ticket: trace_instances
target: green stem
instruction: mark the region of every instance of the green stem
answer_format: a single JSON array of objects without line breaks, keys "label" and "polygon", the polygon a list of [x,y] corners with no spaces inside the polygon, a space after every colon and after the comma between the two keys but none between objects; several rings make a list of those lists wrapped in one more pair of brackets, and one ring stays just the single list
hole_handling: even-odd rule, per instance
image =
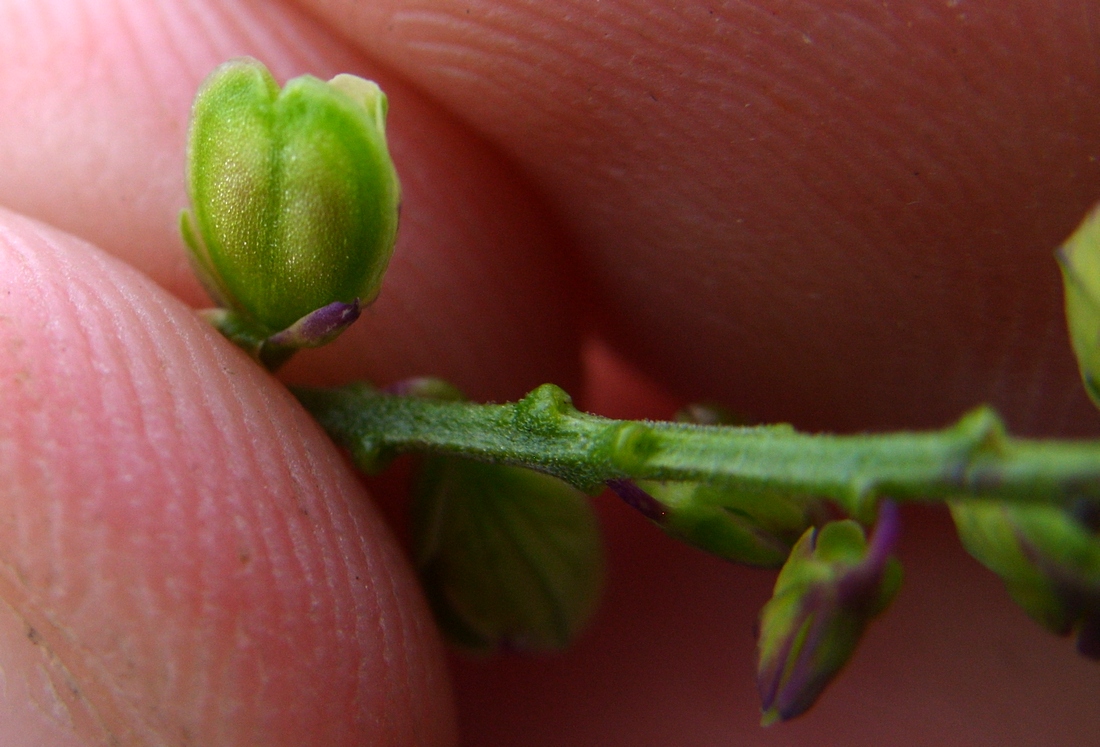
[{"label": "green stem", "polygon": [[360,468],[375,472],[400,452],[430,452],[527,467],[554,475],[589,493],[597,492],[609,480],[635,479],[718,483],[763,494],[802,495],[834,499],[854,516],[868,516],[879,494],[902,500],[939,501],[970,496],[1020,502],[1067,504],[1083,498],[1100,499],[1100,442],[1013,439],[1007,436],[999,417],[989,408],[975,409],[951,427],[938,431],[848,435],[804,434],[784,424],[755,427],[704,426],[667,422],[613,420],[576,411],[564,390],[544,384],[516,403],[483,405],[390,395],[362,384],[333,389],[295,389],[295,394],[336,442],[349,449]]}]

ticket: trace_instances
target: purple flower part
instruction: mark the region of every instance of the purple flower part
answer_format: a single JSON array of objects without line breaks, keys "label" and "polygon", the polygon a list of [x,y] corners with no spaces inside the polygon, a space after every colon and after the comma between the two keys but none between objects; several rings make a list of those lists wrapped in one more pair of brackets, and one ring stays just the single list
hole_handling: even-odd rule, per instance
[{"label": "purple flower part", "polygon": [[[820,632],[808,631],[798,655],[799,660],[792,670],[790,678],[785,680],[783,676],[791,657],[794,646],[799,643],[800,633],[807,624],[819,628],[820,615],[813,619],[814,613],[822,611],[824,594],[822,588],[815,588],[808,591],[801,599],[797,616],[798,624],[792,634],[787,636],[777,655],[757,672],[757,687],[763,711],[768,712],[774,708],[782,721],[792,718],[802,711],[792,712],[790,697],[792,679],[805,680],[805,672],[799,673],[797,669],[805,664],[806,644],[810,642],[809,638],[820,639]],[[803,689],[805,685],[800,685],[798,689]]]},{"label": "purple flower part", "polygon": [[612,479],[606,481],[606,485],[626,503],[637,510],[649,519],[662,524],[668,515],[667,508],[646,491],[639,487],[632,479]]},{"label": "purple flower part", "polygon": [[882,566],[888,559],[895,549],[901,530],[900,511],[895,503],[891,500],[883,500],[880,504],[877,519],[869,541],[867,561]]},{"label": "purple flower part", "polygon": [[380,390],[386,394],[403,397],[416,396],[420,393],[421,378],[417,377],[415,378],[403,379],[392,383]]},{"label": "purple flower part", "polygon": [[412,377],[392,383],[380,390],[386,394],[405,397],[415,397],[448,401],[462,401],[466,398],[459,389],[445,380],[433,377]]},{"label": "purple flower part", "polygon": [[[900,534],[900,514],[894,502],[884,500],[880,505],[878,518],[862,561],[839,575],[834,581],[814,584],[802,593],[794,624],[778,654],[758,672],[757,685],[764,712],[781,721],[790,720],[808,710],[838,671],[844,660],[833,662],[825,647],[853,648],[869,619],[868,613],[879,597],[886,567]],[[815,549],[819,530],[815,529],[811,539]]]},{"label": "purple flower part", "polygon": [[265,343],[278,348],[289,348],[293,349],[322,346],[332,341],[358,319],[361,313],[361,305],[359,299],[355,299],[351,303],[333,302],[306,315],[289,327],[268,338]]},{"label": "purple flower part", "polygon": [[864,603],[871,604],[878,598],[879,586],[888,561],[895,548],[900,535],[900,513],[895,503],[889,500],[885,500],[880,503],[878,515],[875,526],[869,539],[867,553],[863,561],[840,578],[837,585],[839,603],[850,608],[856,608]]},{"label": "purple flower part", "polygon": [[[835,599],[830,599],[828,594],[821,593],[807,600],[803,618],[809,621],[809,627],[788,677],[777,690],[775,703],[764,709],[774,707],[781,720],[786,721],[801,715],[811,707],[838,671],[831,669],[823,669],[819,663],[822,646],[828,645],[826,639],[831,634],[835,634],[835,628],[845,613]],[[789,648],[785,653],[790,656]]]}]

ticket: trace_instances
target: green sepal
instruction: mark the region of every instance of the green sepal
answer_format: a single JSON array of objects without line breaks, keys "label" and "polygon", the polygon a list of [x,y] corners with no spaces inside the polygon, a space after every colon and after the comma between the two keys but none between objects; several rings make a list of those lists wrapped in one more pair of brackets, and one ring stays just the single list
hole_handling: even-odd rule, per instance
[{"label": "green sepal", "polygon": [[1058,636],[1079,632],[1078,644],[1084,654],[1096,659],[1092,637],[1100,624],[1100,535],[1065,509],[1045,506],[1007,506],[991,501],[970,500],[954,502],[950,506],[959,536],[968,552],[981,563],[1000,577],[1012,597],[1034,620]]},{"label": "green sepal", "polygon": [[489,650],[501,647],[524,650],[554,650],[568,646],[594,610],[602,586],[603,570],[602,548],[596,519],[585,495],[554,478],[530,470],[447,457],[428,457],[421,465],[412,512],[414,557],[439,624],[452,643],[471,650]]},{"label": "green sepal", "polygon": [[758,686],[762,701],[762,724],[795,718],[809,708],[851,657],[869,621],[886,609],[898,591],[902,577],[901,565],[889,554],[897,535],[897,509],[885,505],[870,544],[861,526],[851,519],[833,522],[806,531],[793,548],[776,581],[772,597],[762,610],[758,646]]},{"label": "green sepal", "polygon": [[[638,481],[637,485],[651,496],[661,507],[660,516],[656,523],[668,534],[695,547],[733,562],[760,568],[778,568],[783,565],[796,541],[819,517],[819,503],[809,499],[796,500],[785,494],[707,483]],[[674,421],[697,425],[745,425],[748,421],[716,403],[692,403],[677,411]]]},{"label": "green sepal", "polygon": [[1071,341],[1085,387],[1094,404],[1100,407],[1100,205],[1092,210],[1068,240],[1056,253],[1063,277],[1066,315]]},{"label": "green sepal", "polygon": [[223,286],[216,272],[210,263],[209,254],[195,224],[194,217],[188,209],[180,212],[179,225],[181,236],[188,251],[188,256],[192,269],[203,288],[219,308],[228,308],[232,305],[231,298],[228,292]]},{"label": "green sepal", "polygon": [[180,224],[198,276],[215,300],[273,334],[333,302],[368,304],[377,294],[394,245],[400,195],[398,181],[385,141],[386,98],[374,83],[350,76],[338,76],[327,83],[307,75],[291,80],[281,91],[268,70],[256,60],[243,58],[223,64],[208,77],[195,98],[188,140],[187,185],[192,207]]},{"label": "green sepal", "polygon": [[815,502],[809,500],[799,501],[777,494],[705,484],[674,482],[664,483],[640,481],[638,485],[648,492],[666,511],[657,525],[678,539],[729,561],[761,568],[778,568],[784,563],[796,541],[814,521]]}]

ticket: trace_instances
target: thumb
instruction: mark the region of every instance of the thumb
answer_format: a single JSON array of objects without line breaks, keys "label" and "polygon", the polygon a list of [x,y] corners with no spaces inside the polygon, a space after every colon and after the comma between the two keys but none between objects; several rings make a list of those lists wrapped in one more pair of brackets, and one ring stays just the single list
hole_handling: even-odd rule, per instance
[{"label": "thumb", "polygon": [[7,745],[155,744],[282,745],[435,744],[453,741],[453,713],[439,643],[412,576],[357,481],[325,438],[282,387],[195,319],[184,307],[131,269],[81,242],[11,213],[0,213],[0,701],[0,743]]}]

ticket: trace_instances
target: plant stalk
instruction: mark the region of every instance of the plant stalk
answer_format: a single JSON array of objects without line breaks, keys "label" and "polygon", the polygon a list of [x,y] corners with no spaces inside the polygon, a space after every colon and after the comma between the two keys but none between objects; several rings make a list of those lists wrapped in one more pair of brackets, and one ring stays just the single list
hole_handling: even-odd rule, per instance
[{"label": "plant stalk", "polygon": [[879,495],[902,501],[935,501],[982,498],[1023,503],[1070,505],[1080,500],[1100,500],[1100,442],[1009,438],[998,415],[987,406],[973,410],[952,426],[937,431],[842,435],[800,433],[787,424],[747,427],[697,425],[667,422],[616,420],[579,412],[563,389],[545,384],[513,404],[478,404],[391,395],[361,383],[333,389],[295,388],[295,395],[336,442],[350,450],[359,468],[375,473],[401,452],[428,452],[525,467],[551,474],[593,495],[614,479],[705,482],[758,493],[833,499],[854,517],[870,517]]}]

